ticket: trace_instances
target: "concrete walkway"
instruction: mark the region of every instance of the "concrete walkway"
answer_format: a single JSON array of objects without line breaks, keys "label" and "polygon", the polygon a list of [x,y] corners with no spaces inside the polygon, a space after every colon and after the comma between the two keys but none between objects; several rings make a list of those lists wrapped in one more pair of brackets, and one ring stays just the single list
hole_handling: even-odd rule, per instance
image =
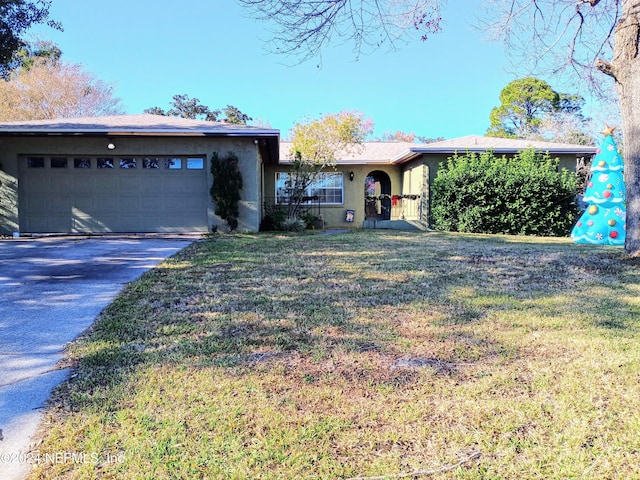
[{"label": "concrete walkway", "polygon": [[[124,285],[194,241],[198,235],[160,238],[134,237],[65,237],[34,239],[13,239],[0,241],[0,480],[22,480],[29,474],[33,457],[28,455],[31,439],[36,432],[41,416],[41,411],[53,388],[65,379],[69,372],[56,366],[62,358],[64,346],[85,330],[117,295]],[[76,452],[45,452],[49,454],[63,454]]]}]

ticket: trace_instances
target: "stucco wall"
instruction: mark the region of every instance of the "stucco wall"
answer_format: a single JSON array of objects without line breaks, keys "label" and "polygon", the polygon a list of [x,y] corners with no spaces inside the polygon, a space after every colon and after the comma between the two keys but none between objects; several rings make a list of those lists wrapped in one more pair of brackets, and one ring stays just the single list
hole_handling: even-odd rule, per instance
[{"label": "stucco wall", "polygon": [[[19,219],[20,204],[19,191],[18,156],[23,155],[74,155],[78,156],[115,155],[122,156],[183,155],[204,156],[206,160],[205,168],[209,187],[212,183],[210,164],[212,152],[216,151],[223,159],[229,151],[233,151],[239,158],[239,167],[243,176],[243,185],[239,224],[239,231],[257,231],[261,220],[261,161],[258,150],[252,138],[240,137],[196,137],[184,136],[162,137],[120,137],[50,136],[46,137],[0,137],[0,161],[3,170],[0,175],[0,233],[5,234],[20,230]],[[209,196],[207,214],[209,221],[209,229],[215,225],[226,229],[226,223],[214,214],[214,206]],[[106,149],[109,142],[116,144],[116,150]]]},{"label": "stucco wall", "polygon": [[[373,171],[383,171],[390,177],[392,194],[402,194],[402,173],[400,168],[390,165],[340,165],[335,170],[328,167],[327,171],[342,172],[344,181],[344,203],[339,205],[321,205],[319,210],[323,217],[327,228],[361,228],[363,224],[365,215],[365,202],[364,197],[366,177]],[[275,194],[275,178],[277,172],[288,172],[289,168],[287,164],[265,166],[264,193],[266,202],[273,201]],[[345,222],[345,216],[346,210],[355,210],[354,222]],[[316,204],[310,206],[312,213],[318,214],[318,208]],[[354,173],[353,182],[349,179],[350,171]]]}]

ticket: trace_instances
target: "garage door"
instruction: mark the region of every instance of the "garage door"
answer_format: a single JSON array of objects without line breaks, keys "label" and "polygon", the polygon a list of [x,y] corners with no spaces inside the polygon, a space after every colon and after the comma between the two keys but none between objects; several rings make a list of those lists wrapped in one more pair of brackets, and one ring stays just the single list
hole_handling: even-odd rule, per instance
[{"label": "garage door", "polygon": [[31,233],[60,232],[64,233],[151,232],[171,233],[208,231],[207,210],[209,199],[204,156],[147,156],[143,157],[125,156],[82,157],[76,156],[26,156],[20,159],[20,196],[19,204],[21,231]]}]

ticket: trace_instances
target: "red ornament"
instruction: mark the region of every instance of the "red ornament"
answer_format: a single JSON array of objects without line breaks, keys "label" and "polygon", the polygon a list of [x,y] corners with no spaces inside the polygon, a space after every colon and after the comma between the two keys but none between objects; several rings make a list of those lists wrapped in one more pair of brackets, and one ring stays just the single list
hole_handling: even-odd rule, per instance
[{"label": "red ornament", "polygon": [[606,190],[603,192],[603,196],[606,198],[610,198],[612,194],[610,190]]},{"label": "red ornament", "polygon": [[618,232],[614,230],[610,232],[609,236],[614,239],[618,237]]}]

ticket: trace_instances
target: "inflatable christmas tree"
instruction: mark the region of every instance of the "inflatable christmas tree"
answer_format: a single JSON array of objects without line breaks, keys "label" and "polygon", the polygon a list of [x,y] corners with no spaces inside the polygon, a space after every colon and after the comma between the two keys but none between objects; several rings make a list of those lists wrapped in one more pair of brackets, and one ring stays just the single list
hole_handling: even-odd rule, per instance
[{"label": "inflatable christmas tree", "polygon": [[576,243],[610,245],[624,245],[626,234],[626,189],[623,172],[624,168],[623,161],[612,135],[614,128],[607,127],[603,132],[605,138],[597,152],[590,169],[591,175],[585,191],[584,201],[589,205],[572,230],[571,237]]}]

